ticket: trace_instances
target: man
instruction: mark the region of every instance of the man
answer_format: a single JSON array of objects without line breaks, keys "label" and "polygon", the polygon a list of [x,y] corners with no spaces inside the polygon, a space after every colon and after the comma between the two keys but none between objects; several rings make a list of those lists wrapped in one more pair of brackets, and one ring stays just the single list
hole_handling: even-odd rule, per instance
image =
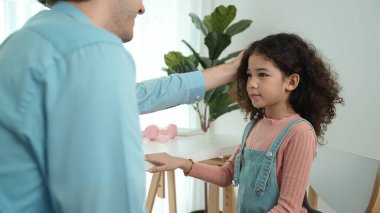
[{"label": "man", "polygon": [[138,114],[150,112],[171,107],[180,104],[192,103],[203,98],[205,91],[233,80],[240,60],[236,59],[230,63],[211,69],[147,81],[136,85],[134,60],[121,44],[132,40],[134,20],[138,14],[143,14],[145,10],[141,0],[81,0],[73,1],[38,0],[52,9],[35,14],[24,27],[6,39],[0,47],[0,212],[29,212],[33,213],[56,212],[107,212],[142,213],[145,196],[145,176]]}]

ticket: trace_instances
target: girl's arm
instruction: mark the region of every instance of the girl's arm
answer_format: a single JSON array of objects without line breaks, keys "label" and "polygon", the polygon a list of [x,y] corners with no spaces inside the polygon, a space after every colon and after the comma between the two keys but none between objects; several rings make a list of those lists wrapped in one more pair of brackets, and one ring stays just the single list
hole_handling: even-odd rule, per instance
[{"label": "girl's arm", "polygon": [[183,158],[171,156],[166,153],[162,153],[150,154],[145,155],[145,159],[150,162],[157,165],[148,170],[148,171],[153,173],[163,171],[175,170],[175,169],[179,168],[183,170],[185,174],[222,187],[228,186],[232,183],[233,175],[233,169],[234,161],[236,154],[240,151],[239,146],[235,151],[233,155],[225,162],[223,166],[219,166],[209,165],[204,163],[198,162],[192,162],[191,160]]},{"label": "girl's arm", "polygon": [[154,173],[164,171],[169,171],[174,170],[178,168],[182,169],[185,173],[190,171],[192,164],[193,164],[191,160],[179,157],[175,157],[170,155],[166,153],[156,153],[152,154],[146,154],[144,159],[156,165],[148,170],[149,172]]}]

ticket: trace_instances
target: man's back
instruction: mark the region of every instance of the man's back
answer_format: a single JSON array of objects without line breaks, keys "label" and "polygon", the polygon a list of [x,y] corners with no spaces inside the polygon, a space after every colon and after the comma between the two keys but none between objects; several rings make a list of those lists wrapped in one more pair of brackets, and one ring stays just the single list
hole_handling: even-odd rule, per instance
[{"label": "man's back", "polygon": [[[134,77],[134,65],[131,57],[124,50],[120,39],[107,31],[94,27],[85,16],[65,3],[57,3],[56,10],[41,12],[34,17],[20,30],[7,39],[0,47],[0,208],[0,212],[59,212],[63,210],[62,204],[70,212],[86,212],[133,211],[142,212],[145,179],[141,179],[144,175],[141,145],[136,143],[139,131],[138,114]],[[125,162],[137,164],[127,173]],[[134,185],[141,192],[137,195],[132,195],[135,191],[128,184]],[[113,143],[117,141],[128,142],[124,138],[133,138],[127,143]],[[116,64],[112,64],[110,58],[114,58]],[[132,114],[137,116],[125,118]]]}]

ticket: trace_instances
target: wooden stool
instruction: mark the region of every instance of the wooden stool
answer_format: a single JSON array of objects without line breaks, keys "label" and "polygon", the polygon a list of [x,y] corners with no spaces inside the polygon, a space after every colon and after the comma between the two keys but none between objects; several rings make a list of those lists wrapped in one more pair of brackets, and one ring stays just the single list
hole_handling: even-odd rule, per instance
[{"label": "wooden stool", "polygon": [[172,213],[176,213],[177,211],[176,202],[175,181],[174,171],[165,171],[167,172],[162,172],[154,173],[151,181],[147,198],[145,205],[145,208],[147,213],[151,213],[154,203],[156,195],[161,198],[165,198],[165,174],[167,174],[168,184],[169,212]]}]

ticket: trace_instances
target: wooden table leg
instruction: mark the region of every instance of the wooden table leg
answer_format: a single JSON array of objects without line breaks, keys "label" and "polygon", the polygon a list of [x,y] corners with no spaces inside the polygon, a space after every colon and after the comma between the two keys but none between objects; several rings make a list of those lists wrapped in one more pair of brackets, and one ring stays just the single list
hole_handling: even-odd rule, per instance
[{"label": "wooden table leg", "polygon": [[[235,204],[236,206],[236,197],[233,185],[232,184],[227,187],[223,187],[223,213],[236,213]],[[215,185],[216,189],[210,189],[212,188],[212,184],[208,184],[210,185],[209,193],[208,206],[208,212],[219,212],[219,190]],[[221,166],[225,163],[224,162],[230,157],[226,156],[222,158],[218,158],[210,159],[202,162],[212,165],[216,165]],[[216,192],[217,190],[217,193],[213,193],[212,191]],[[210,202],[211,200],[215,203]]]},{"label": "wooden table leg", "polygon": [[156,196],[160,198],[165,198],[165,172],[160,172],[161,174],[159,178],[158,186]]},{"label": "wooden table leg", "polygon": [[208,206],[207,212],[210,213],[219,213],[219,187],[216,185],[209,183],[208,186],[208,200],[207,198],[208,203],[207,208]]},{"label": "wooden table leg", "polygon": [[167,171],[168,188],[169,204],[169,212],[171,213],[175,213],[177,212],[176,205],[176,195],[175,184],[175,180],[174,171]]},{"label": "wooden table leg", "polygon": [[223,188],[223,213],[236,213],[236,197],[233,185],[231,184],[228,186]]},{"label": "wooden table leg", "polygon": [[147,198],[145,205],[145,208],[147,213],[151,213],[154,203],[155,198],[157,191],[157,187],[158,189],[159,182],[161,175],[161,174],[163,172],[153,173],[151,181]]}]

